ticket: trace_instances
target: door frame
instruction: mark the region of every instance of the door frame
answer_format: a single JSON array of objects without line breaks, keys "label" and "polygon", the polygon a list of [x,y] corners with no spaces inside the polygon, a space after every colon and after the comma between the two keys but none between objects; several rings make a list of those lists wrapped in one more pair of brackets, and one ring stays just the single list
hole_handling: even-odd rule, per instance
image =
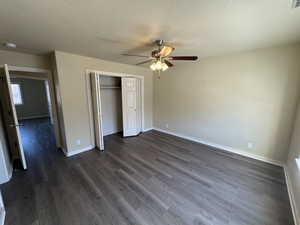
[{"label": "door frame", "polygon": [[[49,115],[51,119],[51,123],[54,124],[54,118],[53,120],[54,115],[52,107],[53,107],[53,103],[51,99],[49,79],[46,77],[37,77],[22,75],[16,75],[12,74],[10,77],[14,79],[17,78],[32,80],[39,80],[47,82],[49,88],[50,102],[51,103],[47,102],[48,106],[49,114],[51,115]],[[47,90],[46,83],[44,83],[44,87],[46,92],[48,92]],[[48,96],[47,99],[48,101]],[[50,108],[49,106],[50,103]],[[13,81],[12,83],[14,83]]]},{"label": "door frame", "polygon": [[51,116],[53,119],[53,124],[55,137],[56,145],[57,148],[61,148],[61,137],[62,133],[61,132],[58,118],[57,107],[57,93],[55,92],[53,75],[51,71],[51,70],[35,68],[31,67],[26,67],[12,66],[8,65],[8,70],[10,73],[11,78],[21,78],[30,79],[41,80],[45,80],[48,82],[50,94],[51,104]]},{"label": "door frame", "polygon": [[140,83],[140,102],[141,106],[140,110],[141,116],[141,132],[144,132],[145,117],[144,116],[144,76],[123,73],[119,73],[104,71],[87,69],[85,78],[86,82],[87,98],[89,115],[89,119],[90,123],[89,122],[90,128],[90,136],[93,147],[93,149],[96,145],[96,139],[94,127],[93,102],[92,104],[92,93],[90,75],[92,73],[94,73],[99,76],[117,77],[121,78],[128,77],[135,78],[139,79]]}]

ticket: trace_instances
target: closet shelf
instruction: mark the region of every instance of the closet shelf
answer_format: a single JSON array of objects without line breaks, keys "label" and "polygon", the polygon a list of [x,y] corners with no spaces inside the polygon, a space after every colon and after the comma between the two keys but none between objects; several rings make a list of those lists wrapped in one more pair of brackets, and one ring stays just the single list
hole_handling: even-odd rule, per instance
[{"label": "closet shelf", "polygon": [[119,89],[122,87],[118,86],[111,86],[107,85],[103,85],[99,87],[102,89]]}]

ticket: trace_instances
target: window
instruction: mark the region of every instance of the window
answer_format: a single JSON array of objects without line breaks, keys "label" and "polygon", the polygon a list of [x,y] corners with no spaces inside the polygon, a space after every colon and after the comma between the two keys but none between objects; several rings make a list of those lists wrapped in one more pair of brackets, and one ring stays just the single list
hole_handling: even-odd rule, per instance
[{"label": "window", "polygon": [[19,105],[23,104],[23,100],[22,97],[20,84],[11,84],[12,93],[13,97],[13,101],[15,105]]}]

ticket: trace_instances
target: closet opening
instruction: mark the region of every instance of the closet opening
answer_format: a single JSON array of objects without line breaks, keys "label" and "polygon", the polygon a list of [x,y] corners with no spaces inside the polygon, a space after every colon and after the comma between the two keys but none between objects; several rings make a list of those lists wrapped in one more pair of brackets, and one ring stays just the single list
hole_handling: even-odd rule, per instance
[{"label": "closet opening", "polygon": [[104,141],[103,137],[109,135],[116,134],[118,133],[124,137],[137,136],[143,131],[143,121],[144,115],[143,104],[144,80],[142,76],[119,74],[104,72],[90,72],[89,74],[91,82],[93,117],[95,140],[95,146],[102,151],[104,150]]},{"label": "closet opening", "polygon": [[121,77],[116,77],[106,76],[100,75],[100,89],[101,107],[102,111],[103,133],[103,137],[114,134],[119,133],[123,135],[123,131],[122,108],[122,102],[121,81]]}]

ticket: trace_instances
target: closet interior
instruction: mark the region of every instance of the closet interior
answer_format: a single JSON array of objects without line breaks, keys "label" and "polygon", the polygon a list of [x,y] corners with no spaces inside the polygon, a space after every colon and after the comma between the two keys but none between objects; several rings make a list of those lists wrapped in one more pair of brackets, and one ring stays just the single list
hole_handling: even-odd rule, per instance
[{"label": "closet interior", "polygon": [[122,110],[122,96],[121,81],[121,77],[103,76],[100,75],[100,79],[101,101],[102,116],[103,126],[103,136],[119,133],[123,131]]}]

